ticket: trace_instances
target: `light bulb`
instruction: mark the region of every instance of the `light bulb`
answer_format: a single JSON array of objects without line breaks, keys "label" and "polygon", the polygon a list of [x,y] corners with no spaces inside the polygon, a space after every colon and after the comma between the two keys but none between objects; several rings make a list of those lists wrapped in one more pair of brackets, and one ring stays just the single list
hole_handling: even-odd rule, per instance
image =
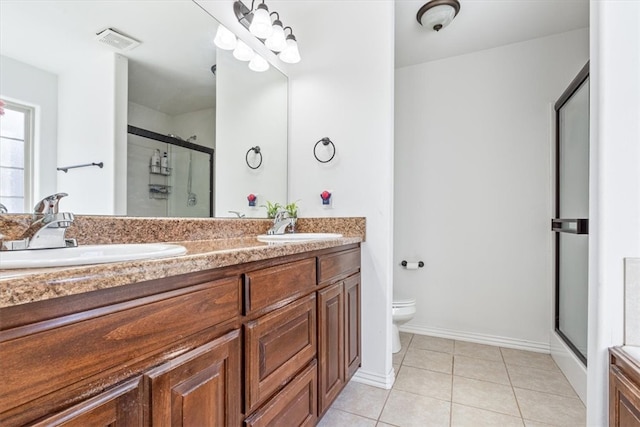
[{"label": "light bulb", "polygon": [[253,57],[249,63],[249,68],[254,71],[258,72],[262,72],[268,70],[269,68],[269,63],[261,56],[257,54],[253,56]]},{"label": "light bulb", "polygon": [[281,21],[277,20],[273,22],[273,30],[272,34],[265,42],[265,46],[269,49],[275,52],[280,52],[285,49],[287,45],[283,28]]},{"label": "light bulb", "polygon": [[293,35],[289,35],[286,39],[287,46],[278,56],[283,62],[293,64],[300,62],[301,58],[299,52],[296,39]]},{"label": "light bulb", "polygon": [[253,50],[241,40],[238,39],[236,48],[233,52],[233,56],[237,59],[241,61],[248,61],[253,58],[255,54]]},{"label": "light bulb", "polygon": [[237,44],[237,40],[235,34],[233,33],[225,27],[219,24],[216,35],[214,39],[214,44],[221,49],[226,50],[233,50]]},{"label": "light bulb", "polygon": [[273,29],[270,16],[266,4],[260,3],[257,8],[253,14],[253,18],[251,23],[249,29],[252,34],[258,38],[262,39],[266,39],[273,33]]}]

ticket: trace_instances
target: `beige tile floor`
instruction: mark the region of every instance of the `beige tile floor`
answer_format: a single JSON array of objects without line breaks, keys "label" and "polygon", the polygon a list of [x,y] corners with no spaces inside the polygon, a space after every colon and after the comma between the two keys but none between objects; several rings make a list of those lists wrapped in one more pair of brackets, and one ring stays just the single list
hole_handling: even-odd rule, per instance
[{"label": "beige tile floor", "polygon": [[413,427],[446,426],[457,427],[508,427],[512,426],[529,427],[547,426],[576,427],[585,425],[585,407],[549,355],[426,336],[401,333],[402,351],[392,356],[397,379],[391,390],[385,390],[352,381],[345,388],[319,423],[320,427]]}]

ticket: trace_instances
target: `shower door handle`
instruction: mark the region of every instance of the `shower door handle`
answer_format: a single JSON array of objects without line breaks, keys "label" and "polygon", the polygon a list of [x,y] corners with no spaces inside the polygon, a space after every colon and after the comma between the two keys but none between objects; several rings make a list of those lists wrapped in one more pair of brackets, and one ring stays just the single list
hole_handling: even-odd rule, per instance
[{"label": "shower door handle", "polygon": [[[556,218],[551,220],[551,227],[552,231],[559,232],[569,233],[574,234],[588,234],[589,220],[585,218],[575,219],[562,219]],[[563,225],[570,225],[575,224],[575,228],[563,227]]]}]

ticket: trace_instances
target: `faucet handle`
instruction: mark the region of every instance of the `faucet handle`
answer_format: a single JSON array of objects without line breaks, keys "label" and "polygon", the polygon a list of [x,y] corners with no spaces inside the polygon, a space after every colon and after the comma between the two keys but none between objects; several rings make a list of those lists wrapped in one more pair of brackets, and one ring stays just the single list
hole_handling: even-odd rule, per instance
[{"label": "faucet handle", "polygon": [[64,197],[69,195],[66,193],[57,193],[46,197],[37,203],[34,208],[34,215],[51,214],[58,213],[58,206],[59,200]]}]

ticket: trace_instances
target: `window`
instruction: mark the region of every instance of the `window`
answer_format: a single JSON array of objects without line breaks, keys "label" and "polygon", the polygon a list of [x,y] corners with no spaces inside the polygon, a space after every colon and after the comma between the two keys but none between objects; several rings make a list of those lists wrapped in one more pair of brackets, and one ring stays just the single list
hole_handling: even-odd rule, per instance
[{"label": "window", "polygon": [[5,113],[0,119],[0,201],[11,213],[22,212],[29,212],[32,203],[31,196],[31,172],[32,144],[32,126],[33,112],[31,108],[14,103],[6,101]]}]

